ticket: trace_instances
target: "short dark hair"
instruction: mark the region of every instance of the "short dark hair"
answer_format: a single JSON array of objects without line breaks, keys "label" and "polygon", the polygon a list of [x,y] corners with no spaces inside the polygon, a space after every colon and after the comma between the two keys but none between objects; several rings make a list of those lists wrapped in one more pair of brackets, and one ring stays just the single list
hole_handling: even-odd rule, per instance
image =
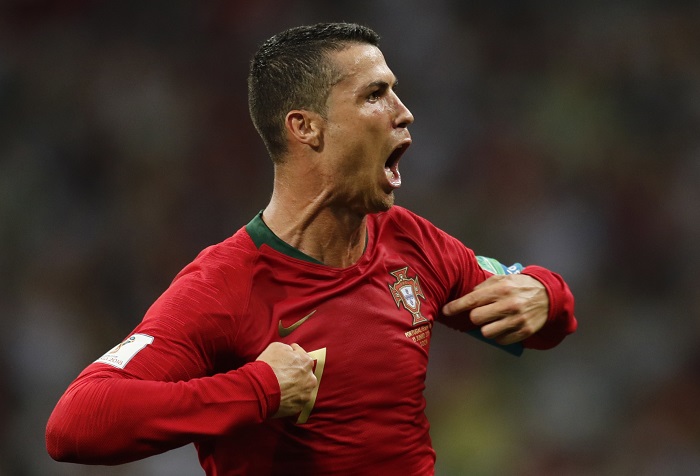
[{"label": "short dark hair", "polygon": [[284,122],[286,114],[292,109],[305,109],[325,115],[328,96],[332,87],[340,78],[340,73],[327,55],[333,51],[339,51],[347,47],[349,43],[361,43],[379,46],[379,35],[369,28],[353,23],[320,23],[315,25],[295,27],[284,31],[270,38],[262,44],[252,59],[248,79],[249,111],[254,124],[274,162],[279,162],[286,151],[285,127]]}]

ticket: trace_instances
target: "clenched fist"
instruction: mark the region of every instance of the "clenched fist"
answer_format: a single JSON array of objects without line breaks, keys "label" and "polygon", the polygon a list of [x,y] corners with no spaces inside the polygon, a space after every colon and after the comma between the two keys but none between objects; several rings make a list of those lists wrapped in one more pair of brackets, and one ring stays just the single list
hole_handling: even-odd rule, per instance
[{"label": "clenched fist", "polygon": [[312,393],[318,384],[317,379],[313,372],[314,361],[299,344],[288,345],[280,342],[273,342],[258,356],[257,360],[267,362],[272,368],[280,385],[281,395],[280,407],[274,418],[286,417],[299,414],[304,406],[312,397]]}]

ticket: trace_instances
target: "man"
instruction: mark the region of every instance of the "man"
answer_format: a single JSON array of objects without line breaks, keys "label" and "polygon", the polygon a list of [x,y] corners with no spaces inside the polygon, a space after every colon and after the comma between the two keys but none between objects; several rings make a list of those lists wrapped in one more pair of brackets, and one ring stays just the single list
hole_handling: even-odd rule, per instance
[{"label": "man", "polygon": [[396,80],[377,46],[379,38],[372,30],[353,24],[324,24],[287,30],[264,43],[253,59],[249,80],[250,114],[273,160],[276,176],[269,206],[229,239],[204,251],[179,274],[130,336],[82,372],[58,403],[47,425],[47,448],[54,459],[82,463],[115,464],[139,459],[193,442],[208,475],[323,474],[432,474],[435,458],[428,431],[423,392],[432,325],[436,320],[518,353],[523,346],[542,349],[554,346],[576,328],[571,294],[560,276],[537,266],[505,268],[495,261],[476,257],[472,251],[425,220],[394,204],[394,192],[401,184],[399,161],[411,142],[408,128],[414,118],[395,93]]}]

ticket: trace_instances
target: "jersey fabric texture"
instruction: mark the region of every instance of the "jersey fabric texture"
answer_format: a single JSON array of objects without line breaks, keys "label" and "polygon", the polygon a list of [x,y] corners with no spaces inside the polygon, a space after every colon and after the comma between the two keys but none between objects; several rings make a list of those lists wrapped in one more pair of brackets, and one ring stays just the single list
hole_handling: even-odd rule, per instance
[{"label": "jersey fabric texture", "polygon": [[[207,475],[343,475],[374,474],[407,476],[433,474],[435,455],[431,444],[423,394],[432,327],[436,321],[465,332],[479,332],[466,316],[443,317],[440,310],[445,303],[462,296],[493,274],[482,267],[471,250],[424,219],[396,205],[387,212],[367,216],[367,244],[361,260],[345,269],[327,267],[281,241],[266,227],[260,215],[226,241],[204,250],[192,263],[182,270],[129,337],[110,353],[123,356],[130,342],[140,342],[140,348],[128,351],[128,361],[110,362],[108,354],[86,368],[70,386],[53,411],[47,427],[47,449],[56,460],[110,465],[134,460],[194,442]],[[319,382],[316,397],[297,418],[271,419],[280,404],[280,388],[270,366],[254,359],[273,341],[299,344],[316,359],[315,372]],[[542,267],[511,268],[534,277],[545,285],[551,301],[546,327],[523,343],[525,347],[545,349],[556,345],[576,328],[572,296],[562,278]],[[520,345],[505,349],[517,354],[522,350]]]}]

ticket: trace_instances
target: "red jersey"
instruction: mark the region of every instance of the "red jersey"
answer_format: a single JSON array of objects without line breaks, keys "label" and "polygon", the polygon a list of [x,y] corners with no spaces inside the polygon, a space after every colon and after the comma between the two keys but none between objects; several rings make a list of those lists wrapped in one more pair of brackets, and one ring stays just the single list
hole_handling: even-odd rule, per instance
[{"label": "red jersey", "polygon": [[[444,318],[439,311],[444,304],[471,291],[476,285],[492,275],[480,267],[472,251],[425,220],[396,205],[387,212],[367,216],[367,247],[358,262],[345,269],[329,268],[279,240],[265,225],[260,215],[226,241],[205,250],[178,275],[127,340],[86,368],[62,396],[47,425],[47,447],[54,458],[64,461],[106,464],[127,462],[194,442],[202,465],[208,475],[376,474],[405,476],[433,474],[435,455],[431,444],[423,394],[432,326],[438,320],[464,331],[475,330],[467,316]],[[299,344],[316,359],[315,372],[319,382],[316,396],[297,418],[270,419],[279,407],[280,389],[271,367],[254,359],[273,341]],[[573,299],[562,278],[540,267],[526,267],[523,271],[544,283],[550,298],[549,320],[541,331],[524,342],[525,347],[547,348],[555,345],[576,328]],[[509,346],[517,354],[519,346]]]}]

